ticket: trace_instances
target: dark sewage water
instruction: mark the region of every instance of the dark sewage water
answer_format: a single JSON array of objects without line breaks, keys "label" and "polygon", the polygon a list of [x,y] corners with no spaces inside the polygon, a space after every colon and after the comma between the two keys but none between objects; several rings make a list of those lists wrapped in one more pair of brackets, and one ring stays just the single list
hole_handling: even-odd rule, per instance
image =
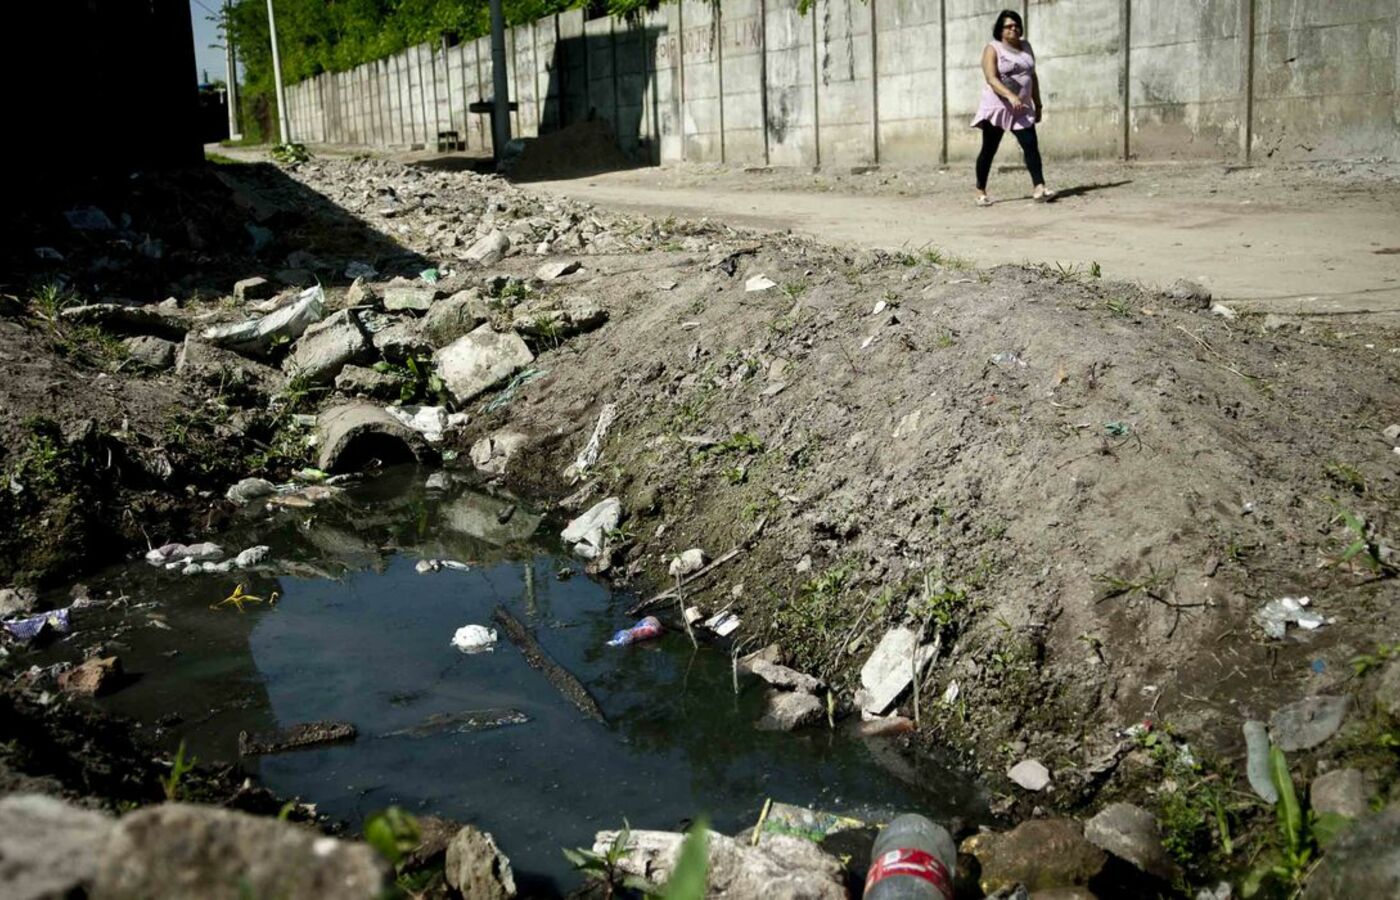
[{"label": "dark sewage water", "polygon": [[[78,633],[46,653],[53,658],[75,653],[96,635],[117,632],[107,643],[134,677],[124,689],[98,701],[105,708],[160,727],[161,739],[206,761],[237,761],[239,731],[258,733],[313,720],[346,720],[359,730],[354,742],[242,759],[241,766],[266,787],[356,825],[368,814],[390,805],[476,824],[494,835],[524,885],[534,894],[559,892],[579,883],[560,847],[591,846],[596,830],[620,827],[674,830],[703,813],[717,830],[731,834],[754,823],[766,798],[882,822],[900,811],[979,818],[985,802],[967,776],[932,760],[896,758],[886,746],[820,727],[793,734],[757,731],[765,688],[749,678],[734,692],[728,646],[700,645],[673,631],[645,644],[608,648],[607,638],[632,622],[624,610],[637,599],[586,577],[557,540],[562,524],[521,506],[503,525],[498,514],[513,501],[461,487],[428,488],[427,473],[409,469],[380,474],[314,506],[253,515],[217,540],[231,554],[258,543],[272,548],[259,570],[186,576],[134,561],[88,581],[95,595],[108,590],[130,598],[123,608],[85,610],[74,621]],[[491,618],[499,603],[527,624],[547,653],[586,685],[606,715],[606,724],[588,719],[532,667]],[[498,630],[493,651],[467,655],[450,645],[455,630],[472,623]],[[482,731],[465,724],[469,712],[517,710],[527,721]],[[238,588],[278,602],[210,607]],[[418,572],[418,562],[433,559],[465,562],[470,568]]]}]

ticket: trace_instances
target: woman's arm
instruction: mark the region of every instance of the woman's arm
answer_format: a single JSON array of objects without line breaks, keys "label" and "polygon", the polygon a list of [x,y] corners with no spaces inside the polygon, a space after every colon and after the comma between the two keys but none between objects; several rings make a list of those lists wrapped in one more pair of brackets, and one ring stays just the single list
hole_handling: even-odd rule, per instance
[{"label": "woman's arm", "polygon": [[989,43],[984,49],[982,56],[982,68],[985,80],[995,93],[1009,101],[1012,106],[1013,110],[1023,108],[1024,104],[1018,95],[1003,84],[1000,78],[997,62],[997,53]]},{"label": "woman's arm", "polygon": [[1038,124],[1041,120],[1043,109],[1043,105],[1041,100],[1038,76],[1033,71],[1031,84],[1032,90],[1032,96],[1034,107],[1034,121]]}]

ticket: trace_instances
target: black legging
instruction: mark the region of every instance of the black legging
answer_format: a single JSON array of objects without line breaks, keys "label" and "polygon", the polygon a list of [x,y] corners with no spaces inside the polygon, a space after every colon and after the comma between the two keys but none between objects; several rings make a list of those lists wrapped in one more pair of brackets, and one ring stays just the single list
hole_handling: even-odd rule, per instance
[{"label": "black legging", "polygon": [[[977,186],[979,190],[985,190],[994,158],[1005,130],[983,122],[980,126],[983,134],[981,150],[976,162]],[[1034,127],[1012,130],[1022,149],[1026,165],[1034,187],[1044,183],[1037,137]]]}]

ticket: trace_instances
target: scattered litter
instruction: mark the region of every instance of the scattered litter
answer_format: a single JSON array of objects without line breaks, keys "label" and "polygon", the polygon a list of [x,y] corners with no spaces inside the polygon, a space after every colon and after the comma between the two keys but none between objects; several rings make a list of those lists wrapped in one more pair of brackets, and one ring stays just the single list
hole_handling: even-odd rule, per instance
[{"label": "scattered litter", "polygon": [[346,265],[344,272],[344,276],[351,279],[360,278],[372,279],[378,276],[378,270],[372,265],[363,262],[353,261]]},{"label": "scattered litter", "polygon": [[616,647],[623,646],[654,638],[663,633],[664,629],[659,620],[653,616],[647,616],[629,628],[617,631],[607,643],[608,646]]},{"label": "scattered litter", "polygon": [[1336,621],[1335,617],[1328,618],[1306,608],[1311,602],[1309,597],[1293,598],[1288,596],[1267,602],[1253,617],[1270,638],[1281,639],[1285,636],[1287,624],[1294,623],[1306,630],[1313,630]]},{"label": "scattered litter", "polygon": [[765,291],[777,286],[776,282],[773,281],[764,274],[759,274],[749,278],[745,284],[745,288],[746,292],[758,292]]},{"label": "scattered litter", "polygon": [[47,631],[63,634],[71,632],[70,611],[68,607],[30,616],[3,622],[5,629],[15,638],[22,641],[33,641]]},{"label": "scattered litter", "polygon": [[320,285],[316,285],[299,293],[295,302],[261,318],[206,329],[201,336],[215,344],[241,353],[266,353],[276,344],[297,339],[311,325],[321,320],[325,316],[324,293]]},{"label": "scattered litter", "polygon": [[224,606],[234,606],[240,614],[244,611],[243,606],[247,603],[265,603],[270,606],[275,604],[280,596],[279,592],[274,591],[266,598],[251,594],[245,592],[244,586],[240,582],[229,596],[211,605],[209,609],[217,609]]},{"label": "scattered litter", "polygon": [[944,705],[951,705],[957,701],[960,693],[960,686],[958,680],[952,680],[949,684],[942,697],[942,701]]},{"label": "scattered litter", "polygon": [[449,419],[445,406],[391,406],[384,408],[386,412],[399,422],[422,435],[430,443],[441,442],[449,425]]},{"label": "scattered litter", "polygon": [[581,473],[596,463],[601,451],[602,442],[606,436],[608,430],[616,418],[617,410],[615,404],[609,403],[603,406],[591,436],[583,451],[577,457],[574,464],[577,472]]},{"label": "scattered litter", "polygon": [[880,300],[876,302],[872,311],[872,315],[878,315],[886,309],[888,305],[885,300]]},{"label": "scattered litter", "polygon": [[34,252],[39,259],[61,262],[66,258],[59,251],[52,247],[47,246],[35,247]]},{"label": "scattered litter", "polygon": [[457,629],[451,641],[452,646],[465,653],[491,652],[497,640],[497,633],[494,629],[490,629],[480,625],[470,624]]},{"label": "scattered litter", "polygon": [[171,543],[149,551],[146,555],[146,560],[153,565],[163,566],[170,568],[178,566],[182,567],[189,562],[215,561],[223,558],[226,554],[220,546],[211,542],[191,544]]},{"label": "scattered litter", "polygon": [[668,279],[657,283],[656,287],[660,290],[665,291],[671,291],[678,287],[678,283],[674,280]]},{"label": "scattered litter", "polygon": [[1018,353],[1008,351],[995,354],[988,360],[993,364],[999,367],[1018,366],[1027,368],[1027,364],[1019,357]]},{"label": "scattered litter", "polygon": [[429,284],[436,284],[439,280],[439,273],[436,268],[430,267],[419,273],[420,279]]},{"label": "scattered litter", "polygon": [[669,574],[674,578],[681,578],[699,570],[704,566],[707,560],[704,551],[698,547],[685,551],[672,559],[668,569]]},{"label": "scattered litter", "polygon": [[1313,660],[1310,667],[1311,671],[1315,674],[1321,674],[1325,673],[1327,667],[1325,661],[1319,658]]},{"label": "scattered litter", "polygon": [[417,562],[415,566],[416,571],[421,574],[449,569],[459,571],[470,571],[470,565],[459,561],[447,559],[425,559]]},{"label": "scattered litter", "polygon": [[1112,421],[1104,424],[1105,433],[1110,436],[1121,437],[1126,436],[1131,433],[1131,425],[1120,421]]},{"label": "scattered litter", "polygon": [[687,625],[692,625],[703,618],[703,613],[698,606],[691,606],[684,609],[684,618]]},{"label": "scattered litter", "polygon": [[1247,779],[1251,787],[1260,798],[1271,804],[1278,802],[1277,790],[1270,776],[1269,756],[1270,744],[1265,724],[1257,719],[1244,722],[1243,730],[1246,741],[1247,755]]},{"label": "scattered litter", "polygon": [[528,368],[515,375],[496,396],[482,407],[482,412],[491,412],[510,403],[520,388],[547,373],[545,371],[532,368]]},{"label": "scattered litter", "polygon": [[704,623],[705,627],[719,636],[724,637],[728,636],[740,627],[741,619],[732,613],[722,612],[713,616]]},{"label": "scattered litter", "polygon": [[233,561],[233,565],[238,568],[248,568],[259,564],[267,557],[270,551],[270,547],[263,545],[257,545],[241,551]]},{"label": "scattered litter", "polygon": [[1219,316],[1228,320],[1233,320],[1238,316],[1235,310],[1221,303],[1213,303],[1209,308],[1209,312],[1214,315]]},{"label": "scattered litter", "polygon": [[1039,760],[1027,759],[1018,763],[1007,772],[1007,776],[1019,786],[1029,791],[1038,792],[1043,790],[1051,784],[1051,775],[1049,771]]},{"label": "scattered litter", "polygon": [[915,646],[919,636],[910,628],[896,627],[887,631],[861,669],[861,689],[857,694],[857,701],[863,711],[878,715],[884,713],[909,686],[917,670],[921,673],[936,653],[934,645],[926,644],[918,648],[916,661],[910,662],[915,656]]},{"label": "scattered litter", "polygon": [[295,509],[309,509],[319,503],[332,498],[340,493],[340,489],[325,485],[312,484],[299,488],[295,485],[286,486],[291,490],[269,498],[267,506]]},{"label": "scattered litter", "polygon": [[621,501],[615,497],[610,497],[596,504],[583,514],[570,522],[561,533],[561,539],[567,544],[571,545],[575,554],[587,559],[594,559],[602,552],[608,532],[616,528],[621,518]]}]

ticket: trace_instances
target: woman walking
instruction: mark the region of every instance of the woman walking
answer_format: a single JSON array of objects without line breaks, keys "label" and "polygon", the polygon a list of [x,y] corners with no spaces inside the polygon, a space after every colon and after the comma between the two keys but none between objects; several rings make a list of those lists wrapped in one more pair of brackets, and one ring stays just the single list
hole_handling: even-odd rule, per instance
[{"label": "woman walking", "polygon": [[985,80],[978,109],[971,125],[982,130],[982,147],[976,162],[977,206],[990,206],[993,202],[986,192],[987,182],[995,155],[1005,132],[1010,129],[1020,145],[1033,185],[1033,200],[1043,202],[1054,198],[1055,192],[1047,189],[1044,182],[1035,126],[1041,119],[1043,109],[1040,97],[1033,50],[1025,38],[1022,17],[1014,11],[1002,10],[993,28],[993,39],[983,50],[981,64]]}]

